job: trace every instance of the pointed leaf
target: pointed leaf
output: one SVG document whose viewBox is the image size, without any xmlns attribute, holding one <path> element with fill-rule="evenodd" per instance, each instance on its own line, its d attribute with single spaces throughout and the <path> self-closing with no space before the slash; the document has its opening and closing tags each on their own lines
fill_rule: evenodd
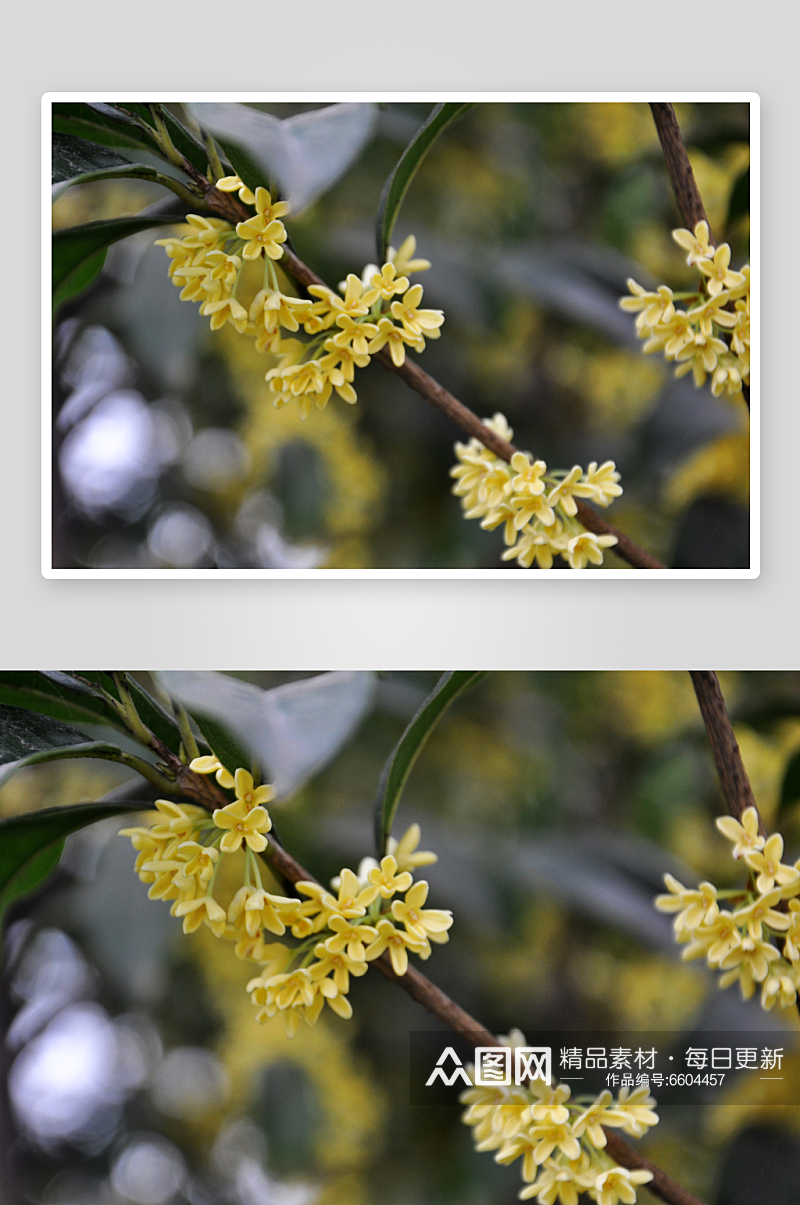
<svg viewBox="0 0 800 1205">
<path fill-rule="evenodd" d="M 52 200 L 55 201 L 67 188 L 87 183 L 115 179 L 139 179 L 154 183 L 163 184 L 165 177 L 154 168 L 145 165 L 126 162 L 123 166 L 115 165 L 97 169 L 78 174 L 54 184 L 52 191 Z"/>
<path fill-rule="evenodd" d="M 115 710 L 102 696 L 97 688 L 101 686 L 114 697 L 118 697 L 115 684 L 110 675 L 94 672 L 77 675 L 58 671 L 31 672 L 27 671 L 0 671 L 0 704 L 16 707 L 76 724 L 100 724 L 112 727 L 127 734 L 128 729 Z M 141 719 L 154 734 L 173 752 L 177 752 L 181 740 L 176 720 L 132 678 L 128 684 Z"/>
<path fill-rule="evenodd" d="M 52 184 L 68 181 L 82 175 L 114 167 L 130 166 L 130 161 L 112 150 L 97 143 L 85 139 L 59 133 L 54 133 L 52 140 Z"/>
<path fill-rule="evenodd" d="M 446 127 L 470 107 L 471 103 L 443 103 L 437 105 L 407 147 L 387 181 L 380 199 L 376 223 L 376 245 L 380 264 L 384 263 L 395 222 L 404 198 L 413 178 L 432 145 Z"/>
<path fill-rule="evenodd" d="M 163 156 L 156 140 L 152 116 L 147 105 L 133 104 L 124 106 L 128 113 L 111 104 L 83 102 L 78 104 L 57 102 L 52 105 L 52 131 L 79 137 L 109 146 L 116 146 Z M 205 172 L 207 161 L 206 150 L 188 129 L 163 106 L 158 106 L 174 146 L 198 171 Z M 146 124 L 144 130 L 134 119 L 134 114 Z"/>
<path fill-rule="evenodd" d="M 98 802 L 51 808 L 0 819 L 0 914 L 14 898 L 38 884 L 57 863 L 54 846 L 62 846 L 65 837 L 83 827 L 114 815 L 145 810 L 147 803 Z"/>
<path fill-rule="evenodd" d="M 61 289 L 67 277 L 100 253 L 104 253 L 111 244 L 141 231 L 169 224 L 181 219 L 156 215 L 127 217 L 106 221 L 99 221 L 55 231 L 53 235 L 53 253 L 52 274 L 54 295 Z"/>
<path fill-rule="evenodd" d="M 453 700 L 469 686 L 485 675 L 485 671 L 454 671 L 445 673 L 414 716 L 385 764 L 379 784 L 374 809 L 374 829 L 378 858 L 385 854 L 394 816 L 407 779 L 416 760 L 437 722 Z"/>
<path fill-rule="evenodd" d="M 86 742 L 85 734 L 57 720 L 12 706 L 0 706 L 0 765 L 6 765 L 37 753 Z"/>
<path fill-rule="evenodd" d="M 0 891 L 0 923 L 7 907 L 15 900 L 33 891 L 54 871 L 60 860 L 65 842 L 63 838 L 38 852 L 19 868 L 8 881 L 4 890 Z"/>
<path fill-rule="evenodd" d="M 56 102 L 52 106 L 52 130 L 56 132 L 78 137 L 108 146 L 128 148 L 152 152 L 154 147 L 151 137 L 128 116 L 108 104 Z"/>
<path fill-rule="evenodd" d="M 52 308 L 54 314 L 63 303 L 87 289 L 100 274 L 104 266 L 107 255 L 108 248 L 104 248 L 85 259 L 63 277 L 60 283 L 53 291 Z"/>
<path fill-rule="evenodd" d="M 197 103 L 189 106 L 200 123 L 224 141 L 223 145 L 234 162 L 238 146 L 247 158 L 239 161 L 249 172 L 258 171 L 260 178 L 243 179 L 251 188 L 274 179 L 296 214 L 307 207 L 338 180 L 354 161 L 372 135 L 377 111 L 374 104 L 354 103 L 333 104 L 283 120 L 242 104 Z"/>
<path fill-rule="evenodd" d="M 221 673 L 171 671 L 158 675 L 168 692 L 182 702 L 201 727 L 207 718 L 216 721 L 232 737 L 230 757 L 233 761 L 245 751 L 250 754 L 245 766 L 253 759 L 267 767 L 279 798 L 286 798 L 333 758 L 348 739 L 370 707 L 374 685 L 374 674 L 358 672 L 337 672 L 323 674 L 268 691 Z"/>
<path fill-rule="evenodd" d="M 106 742 L 91 742 L 83 741 L 76 744 L 67 744 L 53 748 L 38 751 L 5 763 L 0 771 L 0 788 L 19 770 L 37 764 L 67 759 L 84 758 L 94 758 L 122 762 L 123 752 L 120 747 Z"/>
</svg>

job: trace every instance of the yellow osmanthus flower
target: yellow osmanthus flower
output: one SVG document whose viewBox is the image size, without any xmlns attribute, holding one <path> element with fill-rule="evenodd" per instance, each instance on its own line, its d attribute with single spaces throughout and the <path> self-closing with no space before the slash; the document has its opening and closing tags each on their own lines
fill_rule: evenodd
<svg viewBox="0 0 800 1205">
<path fill-rule="evenodd" d="M 515 451 L 509 466 L 474 436 L 467 444 L 457 443 L 455 449 L 458 462 L 450 471 L 456 483 L 451 491 L 461 499 L 465 517 L 482 519 L 481 526 L 489 531 L 503 525 L 505 542 L 511 546 L 502 553 L 502 560 L 516 559 L 521 568 L 529 568 L 535 559 L 542 569 L 551 569 L 555 556 L 562 556 L 573 569 L 602 564 L 605 550 L 616 545 L 619 539 L 613 535 L 596 535 L 585 530 L 578 519 L 576 498 L 585 498 L 605 508 L 623 492 L 614 462 L 591 463 L 585 473 L 578 465 L 567 471 L 548 471 L 546 462 Z M 507 441 L 514 436 L 503 414 L 497 413 L 484 424 Z"/>
<path fill-rule="evenodd" d="M 620 1167 L 615 1167 L 599 1175 L 595 1183 L 596 1200 L 599 1205 L 634 1205 L 637 1199 L 635 1186 L 649 1183 L 653 1178 L 653 1173 L 645 1170 L 632 1170 Z"/>
<path fill-rule="evenodd" d="M 399 841 L 390 837 L 388 843 L 388 853 L 394 856 L 399 871 L 413 871 L 419 867 L 432 864 L 438 861 L 438 857 L 434 852 L 417 850 L 421 837 L 420 825 L 413 823 Z"/>
<path fill-rule="evenodd" d="M 377 937 L 366 950 L 365 957 L 367 961 L 372 961 L 388 949 L 394 971 L 399 976 L 405 975 L 408 968 L 408 950 L 425 958 L 429 956 L 430 948 L 426 940 L 421 940 L 409 932 L 397 929 L 391 920 L 385 918 L 377 922 Z"/>
<path fill-rule="evenodd" d="M 719 984 L 722 989 L 738 981 L 744 999 L 753 997 L 757 985 L 762 984 L 761 1006 L 770 1011 L 777 1003 L 782 1009 L 794 1006 L 800 981 L 800 895 L 800 862 L 792 866 L 781 863 L 784 846 L 781 834 L 761 835 L 757 808 L 749 806 L 738 821 L 731 817 L 719 817 L 715 825 L 733 845 L 732 856 L 744 860 L 751 875 L 747 887 L 719 893 L 711 883 L 701 883 L 698 889 L 687 889 L 670 875 L 664 877 L 670 894 L 657 897 L 655 903 L 661 911 L 676 912 L 675 928 L 677 941 L 687 943 L 682 957 L 687 960 L 705 957 L 710 968 L 722 971 Z M 730 897 L 732 910 L 719 910 L 718 900 L 722 896 Z"/>
<path fill-rule="evenodd" d="M 404 901 L 396 900 L 392 903 L 392 917 L 403 924 L 409 936 L 420 942 L 430 939 L 436 942 L 443 943 L 447 941 L 446 931 L 452 926 L 453 920 L 452 913 L 446 910 L 428 909 L 423 908 L 428 895 L 429 887 L 428 882 L 420 881 L 408 890 Z"/>
<path fill-rule="evenodd" d="M 200 302 L 201 314 L 210 318 L 212 331 L 230 325 L 239 333 L 255 339 L 256 350 L 281 357 L 281 362 L 265 374 L 276 408 L 296 401 L 300 418 L 305 420 L 313 408 L 324 410 L 334 390 L 344 402 L 355 404 L 354 367 L 366 367 L 372 355 L 387 347 L 396 366 L 404 364 L 407 345 L 422 353 L 426 339 L 439 338 L 444 317 L 440 310 L 421 309 L 422 286 L 410 286 L 408 274 L 430 267 L 427 260 L 413 258 L 417 243 L 411 235 L 397 252 L 391 249 L 384 265 L 367 265 L 361 278 L 351 272 L 341 286 L 341 296 L 327 286 L 313 284 L 308 290 L 313 299 L 294 297 L 281 290 L 273 263 L 282 257 L 287 235 L 283 220 L 290 206 L 274 199 L 265 187 L 251 191 L 238 176 L 222 177 L 215 186 L 224 192 L 238 192 L 239 198 L 254 210 L 253 215 L 235 225 L 215 218 L 189 214 L 181 236 L 158 240 L 170 259 L 169 276 L 181 290 L 181 300 Z M 243 263 L 263 262 L 264 283 L 246 309 L 237 295 Z M 297 333 L 302 329 L 309 341 L 286 339 L 283 332 Z M 327 339 L 324 334 L 335 326 L 337 332 Z"/>
<path fill-rule="evenodd" d="M 244 841 L 253 852 L 262 852 L 267 847 L 267 838 L 263 835 L 271 829 L 272 823 L 268 813 L 264 807 L 249 808 L 246 802 L 239 800 L 220 809 L 215 810 L 212 816 L 215 825 L 219 828 L 227 830 L 222 838 L 220 848 L 227 853 L 237 852 Z"/>
<path fill-rule="evenodd" d="M 572 1098 L 569 1085 L 535 1080 L 524 1086 L 472 1087 L 461 1094 L 460 1100 L 468 1106 L 461 1119 L 473 1129 L 473 1140 L 477 1151 L 494 1151 L 496 1162 L 508 1165 L 521 1158 L 524 1187 L 519 1194 L 521 1200 L 534 1198 L 542 1205 L 578 1205 L 579 1193 L 586 1193 L 597 1202 L 605 1192 L 605 1201 L 636 1202 L 636 1187 L 653 1179 L 649 1171 L 627 1178 L 627 1170 L 617 1167 L 606 1151 L 607 1140 L 603 1127 L 620 1128 L 639 1137 L 658 1121 L 654 1102 L 644 1084 L 633 1091 L 623 1087 L 616 1101 L 606 1089 L 597 1097 Z M 524 1036 L 517 1029 L 499 1042 L 513 1048 L 526 1045 Z M 474 1068 L 468 1068 L 468 1075 L 474 1079 Z"/>
<path fill-rule="evenodd" d="M 676 377 L 692 371 L 696 387 L 702 387 L 710 375 L 713 395 L 739 396 L 750 375 L 750 270 L 747 264 L 739 271 L 730 269 L 731 249 L 727 243 L 715 248 L 710 244 L 708 224 L 701 220 L 692 231 L 681 229 L 672 232 L 674 240 L 688 253 L 687 262 L 701 274 L 700 289 L 695 293 L 676 297 L 666 285 L 659 286 L 656 292 L 648 291 L 631 278 L 627 281 L 631 296 L 620 299 L 621 308 L 636 315 L 636 334 L 645 341 L 644 353 L 662 352 L 667 360 L 676 361 Z M 688 309 L 677 308 L 675 301 L 687 301 Z"/>
<path fill-rule="evenodd" d="M 255 854 L 265 850 L 271 822 L 264 804 L 273 798 L 273 788 L 267 784 L 256 787 L 252 773 L 240 767 L 232 776 L 213 754 L 193 759 L 194 772 L 215 775 L 235 790 L 236 800 L 210 814 L 203 808 L 157 800 L 153 824 L 122 830 L 137 851 L 136 872 L 149 887 L 149 898 L 170 901 L 172 915 L 182 918 L 184 933 L 194 932 L 204 925 L 216 936 L 234 942 L 234 956 L 261 964 L 261 973 L 247 985 L 260 1023 L 281 1014 L 287 1036 L 295 1036 L 301 1020 L 313 1026 L 326 1003 L 342 1019 L 353 1016 L 348 998 L 351 977 L 366 974 L 368 964 L 388 949 L 396 974 L 407 973 L 409 951 L 426 960 L 431 954 L 430 940 L 444 943 L 453 918 L 449 911 L 425 908 L 429 884 L 415 884 L 408 868 L 436 861 L 435 854 L 418 850 L 420 827 L 414 824 L 383 859 L 363 858 L 357 874 L 345 867 L 332 885 L 336 894 L 312 880 L 294 883 L 299 897 L 274 894 L 263 888 Z M 223 856 L 237 853 L 244 846 L 244 879 L 225 910 L 212 891 Z M 268 941 L 267 935 L 285 936 L 288 929 L 298 946 Z"/>
<path fill-rule="evenodd" d="M 193 759 L 189 764 L 189 768 L 196 773 L 205 775 L 215 773 L 216 781 L 225 789 L 231 789 L 234 785 L 234 777 L 222 764 L 214 754 L 207 756 L 203 756 Z"/>
</svg>

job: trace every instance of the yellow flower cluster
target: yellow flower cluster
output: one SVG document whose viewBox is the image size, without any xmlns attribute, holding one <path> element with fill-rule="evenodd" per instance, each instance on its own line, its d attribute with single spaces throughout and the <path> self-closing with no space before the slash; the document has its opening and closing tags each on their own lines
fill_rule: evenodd
<svg viewBox="0 0 800 1205">
<path fill-rule="evenodd" d="M 631 278 L 627 283 L 632 296 L 620 300 L 620 308 L 637 314 L 636 325 L 638 336 L 645 340 L 643 351 L 649 353 L 663 351 L 666 359 L 677 364 L 675 375 L 679 378 L 692 370 L 696 386 L 702 387 L 710 375 L 713 395 L 738 395 L 750 378 L 750 267 L 746 264 L 740 272 L 730 269 L 731 249 L 727 243 L 715 249 L 709 242 L 709 230 L 706 221 L 700 221 L 693 231 L 679 229 L 672 232 L 674 240 L 688 253 L 687 264 L 696 266 L 703 278 L 701 288 L 695 293 L 676 294 L 666 285 L 659 286 L 656 292 L 649 292 Z M 676 307 L 675 301 L 683 301 L 686 308 Z"/>
<path fill-rule="evenodd" d="M 600 1205 L 633 1205 L 636 1201 L 636 1188 L 654 1178 L 649 1171 L 633 1171 L 616 1165 L 605 1152 L 607 1138 L 603 1127 L 616 1127 L 638 1138 L 659 1121 L 646 1084 L 631 1091 L 623 1086 L 616 1101 L 606 1089 L 595 1099 L 578 1097 L 572 1100 L 569 1085 L 553 1083 L 549 1088 L 539 1079 L 525 1087 L 509 1086 L 474 1087 L 463 1092 L 460 1098 L 468 1107 L 461 1119 L 473 1129 L 473 1140 L 477 1151 L 496 1151 L 495 1161 L 507 1165 L 522 1157 L 522 1178 L 526 1185 L 519 1194 L 520 1199 L 535 1198 L 539 1205 L 577 1205 L 581 1192 Z M 525 1037 L 516 1029 L 507 1037 L 499 1038 L 503 1046 L 525 1046 Z M 467 1069 L 471 1079 L 475 1069 Z"/>
<path fill-rule="evenodd" d="M 455 450 L 459 463 L 450 470 L 456 481 L 452 492 L 461 498 L 466 518 L 480 518 L 482 527 L 490 531 L 503 525 L 505 542 L 510 546 L 503 554 L 503 560 L 516 559 L 521 568 L 529 568 L 535 559 L 542 569 L 551 569 L 554 556 L 561 555 L 573 569 L 584 569 L 588 563 L 599 565 L 603 563 L 603 550 L 618 543 L 616 535 L 596 535 L 584 529 L 577 517 L 576 498 L 586 498 L 605 508 L 623 492 L 614 462 L 591 463 L 585 472 L 578 465 L 567 471 L 548 471 L 546 463 L 521 452 L 515 453 L 509 465 L 476 438 L 466 444 L 456 443 Z M 502 413 L 496 413 L 493 418 L 483 420 L 488 427 L 505 440 L 511 441 L 513 432 Z"/>
<path fill-rule="evenodd" d="M 138 852 L 135 869 L 142 881 L 150 885 L 149 898 L 170 900 L 172 915 L 182 917 L 184 933 L 206 924 L 216 936 L 235 942 L 235 956 L 260 963 L 263 971 L 246 986 L 261 1022 L 281 1012 L 287 1036 L 295 1036 L 301 1018 L 313 1026 L 326 1002 L 340 1016 L 349 1018 L 353 1011 L 348 999 L 350 976 L 365 975 L 369 963 L 387 950 L 396 975 L 407 973 L 409 952 L 427 960 L 432 943 L 447 943 L 453 915 L 449 911 L 425 908 L 429 889 L 427 881 L 414 882 L 411 870 L 436 861 L 434 853 L 417 850 L 421 832 L 415 824 L 380 862 L 364 858 L 357 873 L 343 868 L 332 893 L 313 881 L 295 883 L 300 898 L 277 895 L 264 891 L 255 854 L 264 851 L 272 824 L 265 806 L 274 796 L 271 785 L 256 786 L 250 773 L 240 768 L 232 776 L 213 755 L 192 760 L 189 768 L 204 774 L 214 773 L 222 788 L 235 791 L 235 800 L 210 814 L 202 808 L 157 800 L 154 824 L 122 830 Z M 222 854 L 237 852 L 243 845 L 246 852 L 245 879 L 225 910 L 212 893 Z M 298 944 L 267 943 L 266 933 L 283 937 L 288 931 Z"/>
<path fill-rule="evenodd" d="M 800 860 L 793 865 L 782 864 L 784 842 L 780 835 L 761 836 L 755 807 L 745 809 L 740 822 L 730 817 L 719 817 L 715 824 L 734 845 L 733 857 L 743 858 L 750 871 L 748 888 L 720 891 L 710 882 L 702 882 L 697 889 L 686 888 L 670 875 L 664 875 L 669 894 L 656 897 L 656 908 L 676 914 L 674 925 L 677 942 L 686 943 L 683 959 L 706 958 L 709 967 L 721 971 L 720 988 L 725 988 L 738 980 L 744 999 L 752 998 L 757 984 L 761 984 L 761 1006 L 770 1011 L 777 1002 L 784 1009 L 795 1005 L 800 977 Z M 718 901 L 726 899 L 731 910 L 721 909 Z"/>
<path fill-rule="evenodd" d="M 410 235 L 398 250 L 389 247 L 387 263 L 366 266 L 361 278 L 351 273 L 340 287 L 341 296 L 326 286 L 310 286 L 311 299 L 282 293 L 273 262 L 281 257 L 287 236 L 282 220 L 290 206 L 273 200 L 267 188 L 258 188 L 253 194 L 237 176 L 221 178 L 215 186 L 223 191 L 238 191 L 241 200 L 255 209 L 254 216 L 234 226 L 219 219 L 188 214 L 184 237 L 157 240 L 171 258 L 169 275 L 181 292 L 181 300 L 199 301 L 201 314 L 210 317 L 212 330 L 231 323 L 237 332 L 254 338 L 257 350 L 278 357 L 280 363 L 265 374 L 277 408 L 296 401 L 301 419 L 306 419 L 313 405 L 324 410 L 333 392 L 350 404 L 358 400 L 353 384 L 355 367 L 364 368 L 372 356 L 387 346 L 395 366 L 403 365 L 407 346 L 423 352 L 426 339 L 438 339 L 444 318 L 442 311 L 421 308 L 423 286 L 410 284 L 409 275 L 431 267 L 427 260 L 414 258 L 416 240 Z M 263 283 L 247 309 L 236 297 L 244 262 L 263 260 Z M 309 340 L 284 337 L 284 332 L 296 333 L 302 328 Z"/>
</svg>

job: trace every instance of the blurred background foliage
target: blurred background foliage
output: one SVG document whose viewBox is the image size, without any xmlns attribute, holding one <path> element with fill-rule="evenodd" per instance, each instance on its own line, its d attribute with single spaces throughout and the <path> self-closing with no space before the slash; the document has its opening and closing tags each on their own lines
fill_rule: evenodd
<svg viewBox="0 0 800 1205">
<path fill-rule="evenodd" d="M 513 1205 L 520 1174 L 474 1152 L 457 1105 L 434 1111 L 409 1105 L 409 1032 L 440 1027 L 404 993 L 375 973 L 352 983 L 353 1021 L 329 1014 L 287 1041 L 279 1018 L 258 1027 L 244 987 L 253 970 L 204 929 L 188 937 L 134 875 L 131 846 L 115 835 L 127 821 L 113 819 L 72 836 L 55 879 L 13 911 L 6 940 L 2 1000 L 14 1133 L 1 1137 L 12 1149 L 18 1195 L 0 1192 L 3 1205 L 434 1205 Z M 741 877 L 712 819 L 725 810 L 688 675 L 677 673 L 517 673 L 490 674 L 454 704 L 432 736 L 409 780 L 395 825 L 398 836 L 415 820 L 440 862 L 426 870 L 433 905 L 454 909 L 452 937 L 423 967 L 433 980 L 495 1033 L 567 1027 L 615 1030 L 798 1029 L 797 1013 L 765 1014 L 755 1000 L 743 1004 L 736 988 L 722 993 L 703 965 L 682 963 L 667 918 L 651 906 L 666 870 L 686 881 L 733 885 Z M 662 1123 L 640 1144 L 648 1155 L 711 1205 L 795 1205 L 800 1191 L 800 1083 L 759 1083 L 761 1105 L 743 1104 L 741 1080 L 735 1080 L 722 1104 L 662 1109 Z M 271 810 L 286 847 L 322 882 L 372 852 L 371 808 L 382 764 L 436 678 L 430 673 L 381 674 L 367 714 L 335 759 L 292 798 Z M 800 675 L 730 672 L 721 679 L 758 802 L 770 827 L 781 827 L 792 861 L 800 852 Z M 23 769 L 0 790 L 0 815 L 96 797 L 122 782 L 118 768 L 71 762 Z M 261 673 L 236 675 L 267 689 L 308 675 Z"/>
<path fill-rule="evenodd" d="M 643 358 L 631 318 L 616 306 L 629 274 L 647 286 L 693 287 L 693 277 L 669 232 L 680 224 L 648 105 L 635 103 L 485 104 L 474 104 L 437 142 L 408 190 L 393 242 L 413 233 L 433 268 L 421 276 L 427 304 L 446 311 L 444 335 L 420 357 L 425 368 L 482 417 L 502 409 L 515 429 L 517 443 L 558 468 L 613 458 L 622 472 L 625 495 L 613 508 L 612 520 L 668 565 L 685 568 L 741 567 L 749 564 L 749 431 L 745 404 L 697 390 L 655 357 Z M 358 372 L 358 406 L 335 400 L 303 424 L 292 407 L 274 411 L 262 377 L 270 363 L 228 329 L 212 334 L 194 304 L 182 303 L 167 276 L 167 258 L 149 231 L 112 247 L 102 274 L 88 291 L 60 308 L 56 330 L 54 566 L 81 568 L 501 567 L 502 537 L 463 520 L 448 477 L 457 432 L 428 404 L 379 364 Z M 373 138 L 344 178 L 287 226 L 298 253 L 331 285 L 375 258 L 373 226 L 382 186 L 403 150 L 431 109 L 425 103 L 381 104 Z M 748 109 L 744 104 L 694 103 L 676 107 L 713 230 L 731 243 L 736 266 L 748 259 L 749 216 L 730 200 L 749 163 Z M 136 213 L 164 195 L 157 186 L 141 181 L 107 181 L 66 189 L 54 205 L 54 227 Z M 277 104 L 258 106 L 282 118 L 315 106 Z"/>
</svg>

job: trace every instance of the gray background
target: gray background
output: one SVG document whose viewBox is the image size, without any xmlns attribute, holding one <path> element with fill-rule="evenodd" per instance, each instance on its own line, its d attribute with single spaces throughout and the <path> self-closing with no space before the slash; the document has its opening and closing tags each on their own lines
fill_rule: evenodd
<svg viewBox="0 0 800 1205">
<path fill-rule="evenodd" d="M 463 2 L 459 0 L 253 3 L 33 3 L 0 4 L 5 49 L 2 85 L 7 130 L 4 144 L 2 321 L 4 441 L 1 479 L 3 667 L 83 666 L 273 668 L 631 668 L 664 667 L 797 668 L 798 526 L 794 513 L 798 433 L 796 254 L 798 161 L 795 3 L 591 3 Z M 41 95 L 52 90 L 175 90 L 393 90 L 536 91 L 552 90 L 753 91 L 761 96 L 763 292 L 762 573 L 756 581 L 604 580 L 601 571 L 589 582 L 551 580 L 433 581 L 52 581 L 40 575 L 39 127 Z"/>
</svg>

